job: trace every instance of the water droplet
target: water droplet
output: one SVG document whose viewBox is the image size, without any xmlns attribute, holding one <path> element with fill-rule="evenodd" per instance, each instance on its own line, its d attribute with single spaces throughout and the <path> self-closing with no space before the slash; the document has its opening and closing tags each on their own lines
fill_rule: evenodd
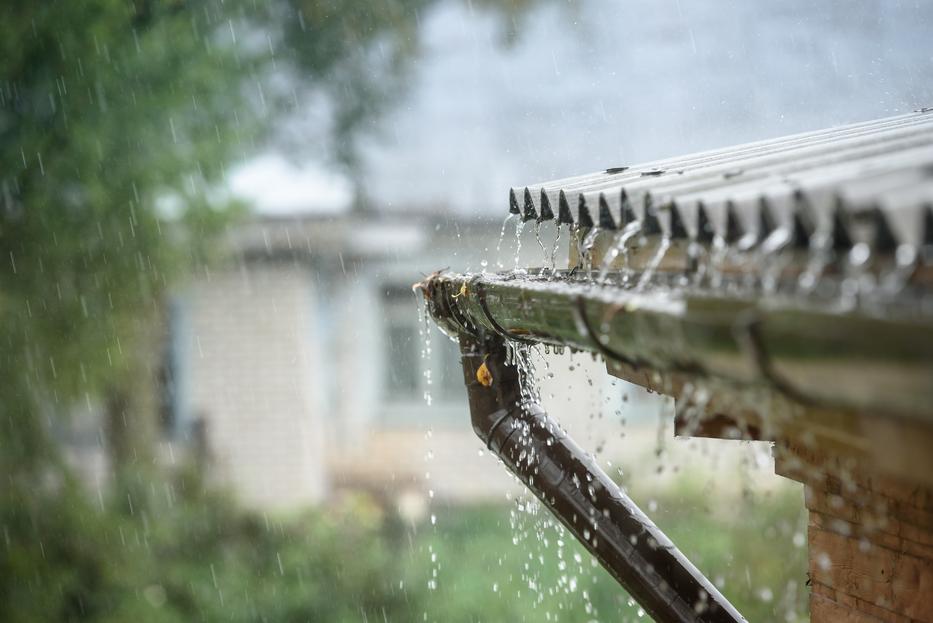
<svg viewBox="0 0 933 623">
<path fill-rule="evenodd" d="M 825 552 L 820 552 L 817 556 L 817 563 L 820 569 L 824 571 L 828 571 L 831 567 L 832 563 L 830 556 Z"/>
</svg>

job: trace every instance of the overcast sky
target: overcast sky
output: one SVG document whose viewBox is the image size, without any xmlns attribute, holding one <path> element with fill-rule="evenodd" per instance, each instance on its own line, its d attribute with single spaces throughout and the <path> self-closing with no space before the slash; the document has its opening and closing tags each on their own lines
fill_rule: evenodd
<svg viewBox="0 0 933 623">
<path fill-rule="evenodd" d="M 875 0 L 762 3 L 727 0 L 693 2 L 670 0 L 584 0 L 572 8 L 561 2 L 547 3 L 524 22 L 520 40 L 511 47 L 502 45 L 501 24 L 491 15 L 471 10 L 468 1 L 448 0 L 423 17 L 423 54 L 417 62 L 408 95 L 383 122 L 381 135 L 363 144 L 366 187 L 377 208 L 451 209 L 459 212 L 504 213 L 508 187 L 682 153 L 900 113 L 933 103 L 933 48 L 928 37 L 933 27 L 933 4 Z M 238 170 L 231 178 L 234 190 L 255 200 L 264 212 L 340 210 L 352 198 L 350 183 L 310 160 L 300 168 L 271 153 Z"/>
</svg>

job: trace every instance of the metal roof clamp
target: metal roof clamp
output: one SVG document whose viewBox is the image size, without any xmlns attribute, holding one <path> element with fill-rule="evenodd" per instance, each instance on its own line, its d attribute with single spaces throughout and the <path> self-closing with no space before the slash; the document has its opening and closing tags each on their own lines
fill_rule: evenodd
<svg viewBox="0 0 933 623">
<path fill-rule="evenodd" d="M 600 339 L 599 335 L 594 329 L 587 315 L 585 298 L 581 295 L 576 297 L 574 311 L 578 325 L 585 337 L 591 341 L 596 348 L 608 362 L 612 361 L 625 364 L 633 368 L 637 369 L 641 367 L 641 363 L 634 359 L 620 353 L 609 347 Z"/>
<path fill-rule="evenodd" d="M 734 335 L 740 347 L 753 361 L 759 376 L 765 380 L 774 390 L 795 402 L 804 405 L 814 405 L 814 400 L 799 391 L 780 374 L 774 367 L 772 359 L 766 347 L 762 333 L 763 320 L 758 312 L 750 309 L 738 315 L 733 330 Z"/>
</svg>

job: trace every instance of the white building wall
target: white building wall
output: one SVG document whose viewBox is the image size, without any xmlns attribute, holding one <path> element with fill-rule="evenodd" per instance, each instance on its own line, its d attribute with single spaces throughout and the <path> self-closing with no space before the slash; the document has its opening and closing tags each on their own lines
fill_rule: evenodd
<svg viewBox="0 0 933 623">
<path fill-rule="evenodd" d="M 324 463 L 324 420 L 326 415 L 323 381 L 326 363 L 314 354 L 320 339 L 315 321 L 315 293 L 309 268 L 296 264 L 250 264 L 200 279 L 188 288 L 186 310 L 188 330 L 183 348 L 188 385 L 184 408 L 190 418 L 204 418 L 213 479 L 230 489 L 242 502 L 257 508 L 290 509 L 321 501 L 328 491 L 328 481 Z"/>
<path fill-rule="evenodd" d="M 370 434 L 379 409 L 384 363 L 379 355 L 384 340 L 381 314 L 380 285 L 356 265 L 350 265 L 350 275 L 334 284 L 332 304 L 333 323 L 332 350 L 331 357 L 334 362 L 335 392 L 335 414 L 336 442 L 332 449 L 332 456 L 338 459 L 361 449 L 365 435 Z"/>
</svg>

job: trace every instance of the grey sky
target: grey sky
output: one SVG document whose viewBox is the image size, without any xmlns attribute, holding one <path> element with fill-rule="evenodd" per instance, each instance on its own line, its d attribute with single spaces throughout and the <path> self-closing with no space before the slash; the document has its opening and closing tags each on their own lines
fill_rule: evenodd
<svg viewBox="0 0 933 623">
<path fill-rule="evenodd" d="M 668 0 L 583 0 L 572 7 L 563 2 L 548 3 L 527 18 L 517 44 L 502 46 L 501 26 L 492 15 L 471 10 L 469 2 L 443 2 L 423 18 L 423 54 L 417 62 L 407 97 L 383 122 L 381 135 L 366 140 L 363 147 L 367 192 L 380 209 L 450 209 L 460 212 L 503 213 L 508 187 L 713 147 L 894 114 L 933 103 L 933 4 L 870 0 L 819 2 L 797 0 L 771 3 L 718 0 L 695 2 Z M 346 184 L 318 171 L 301 177 L 297 169 L 275 172 L 278 177 L 294 175 L 294 207 L 338 208 Z M 253 169 L 253 180 L 264 178 Z"/>
</svg>

